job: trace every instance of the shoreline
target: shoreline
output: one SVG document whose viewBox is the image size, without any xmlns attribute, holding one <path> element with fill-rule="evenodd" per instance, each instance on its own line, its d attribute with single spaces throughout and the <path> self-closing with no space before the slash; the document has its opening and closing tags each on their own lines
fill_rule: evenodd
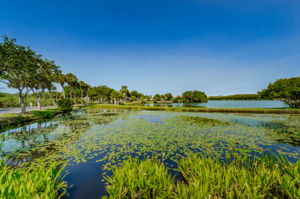
<svg viewBox="0 0 300 199">
<path fill-rule="evenodd" d="M 23 124 L 28 123 L 39 120 L 46 119 L 50 119 L 54 117 L 59 114 L 63 113 L 63 110 L 62 110 L 58 108 L 50 108 L 52 109 L 36 110 L 28 111 L 28 112 L 24 114 L 18 113 L 11 113 L 0 115 L 0 131 L 2 131 L 6 129 L 6 128 L 15 127 L 16 127 Z"/>
<path fill-rule="evenodd" d="M 151 106 L 129 105 L 122 105 L 102 104 L 96 104 L 92 105 L 89 105 L 81 107 L 85 109 L 90 108 L 113 108 L 128 109 L 145 110 L 162 111 L 193 112 L 210 112 L 229 113 L 244 113 L 265 114 L 300 114 L 300 109 L 284 108 L 216 108 L 194 107 L 165 107 Z"/>
</svg>

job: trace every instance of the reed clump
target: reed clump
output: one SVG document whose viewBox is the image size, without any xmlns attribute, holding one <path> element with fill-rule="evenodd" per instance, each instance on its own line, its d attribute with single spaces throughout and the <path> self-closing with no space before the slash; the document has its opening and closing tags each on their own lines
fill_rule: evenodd
<svg viewBox="0 0 300 199">
<path fill-rule="evenodd" d="M 156 161 L 148 160 L 143 161 L 131 160 L 125 162 L 123 166 L 115 169 L 112 177 L 108 178 L 108 184 L 107 189 L 111 198 L 169 198 L 184 199 L 195 198 L 199 199 L 212 198 L 285 198 L 289 198 L 293 199 L 300 198 L 300 161 L 292 163 L 283 158 L 272 157 L 250 158 L 242 155 L 223 161 L 217 159 L 201 157 L 193 154 L 178 161 L 178 170 L 181 174 L 182 178 L 176 181 L 168 173 L 164 165 Z"/>
</svg>

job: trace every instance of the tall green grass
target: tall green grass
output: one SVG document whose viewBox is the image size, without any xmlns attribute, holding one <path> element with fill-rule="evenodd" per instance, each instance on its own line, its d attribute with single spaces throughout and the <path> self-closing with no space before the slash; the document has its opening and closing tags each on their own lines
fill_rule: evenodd
<svg viewBox="0 0 300 199">
<path fill-rule="evenodd" d="M 113 176 L 108 178 L 108 183 L 107 190 L 111 198 L 165 198 L 187 199 L 191 198 L 195 199 L 214 198 L 250 198 L 291 198 L 293 199 L 300 198 L 300 161 L 294 164 L 289 162 L 283 158 L 267 157 L 252 159 L 246 156 L 237 156 L 232 160 L 223 162 L 217 159 L 199 157 L 194 154 L 183 159 L 178 162 L 178 170 L 182 175 L 182 179 L 176 182 L 168 173 L 164 165 L 156 161 L 150 160 L 141 161 L 133 160 L 126 161 L 122 167 L 116 168 L 113 172 Z"/>
<path fill-rule="evenodd" d="M 65 194 L 65 190 L 66 184 L 62 181 L 61 174 L 63 167 L 59 169 L 59 168 L 57 163 L 53 163 L 47 166 L 32 167 L 12 168 L 4 165 L 0 162 L 0 198 L 3 199 L 48 199 L 61 198 Z"/>
</svg>

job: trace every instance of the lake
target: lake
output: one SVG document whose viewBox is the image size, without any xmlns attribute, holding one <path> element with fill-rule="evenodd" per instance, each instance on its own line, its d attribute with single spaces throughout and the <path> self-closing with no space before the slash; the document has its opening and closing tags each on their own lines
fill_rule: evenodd
<svg viewBox="0 0 300 199">
<path fill-rule="evenodd" d="M 91 109 L 87 110 L 76 111 L 70 114 L 56 117 L 50 120 L 37 122 L 2 132 L 0 143 L 0 155 L 9 157 L 7 164 L 14 165 L 40 163 L 48 161 L 59 161 L 67 164 L 64 173 L 68 175 L 64 179 L 69 185 L 68 198 L 99 198 L 106 195 L 105 185 L 105 176 L 111 175 L 111 168 L 115 165 L 119 165 L 130 156 L 142 159 L 154 157 L 160 158 L 169 169 L 171 174 L 176 176 L 177 160 L 191 153 L 196 153 L 203 156 L 224 157 L 232 153 L 246 153 L 253 155 L 284 154 L 290 162 L 294 162 L 300 159 L 300 115 L 251 114 L 170 112 L 158 111 L 135 111 L 112 109 Z M 204 124 L 193 122 L 195 118 L 204 118 L 211 122 Z"/>
<path fill-rule="evenodd" d="M 162 104 L 144 104 L 147 106 L 161 106 L 180 107 L 198 107 L 219 108 L 289 108 L 289 105 L 282 101 L 278 100 L 211 100 L 205 103 L 182 103 Z"/>
</svg>

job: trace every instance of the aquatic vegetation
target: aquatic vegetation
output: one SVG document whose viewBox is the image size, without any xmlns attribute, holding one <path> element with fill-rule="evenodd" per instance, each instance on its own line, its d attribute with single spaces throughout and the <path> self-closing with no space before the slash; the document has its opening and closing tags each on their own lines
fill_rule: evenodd
<svg viewBox="0 0 300 199">
<path fill-rule="evenodd" d="M 270 157 L 264 157 L 252 160 L 247 157 L 235 156 L 235 159 L 226 163 L 222 162 L 217 159 L 199 157 L 194 154 L 180 161 L 179 162 L 179 170 L 182 174 L 184 178 L 184 181 L 179 183 L 176 189 L 178 194 L 178 198 L 205 198 L 209 197 L 214 198 L 300 198 L 300 161 L 293 164 L 282 158 Z"/>
<path fill-rule="evenodd" d="M 1 162 L 0 167 L 0 180 L 1 184 L 0 189 L 0 198 L 5 199 L 18 198 L 27 199 L 38 198 L 49 199 L 60 198 L 67 192 L 65 191 L 66 185 L 62 180 L 61 173 L 64 168 L 64 166 L 60 168 L 57 163 L 53 163 L 47 166 L 32 167 L 20 168 L 13 168 L 6 166 L 4 166 Z"/>
<path fill-rule="evenodd" d="M 145 160 L 155 157 L 172 173 L 177 172 L 178 161 L 192 153 L 196 153 L 201 157 L 218 157 L 222 160 L 226 159 L 230 153 L 243 154 L 249 154 L 250 157 L 267 155 L 271 153 L 286 155 L 289 161 L 296 162 L 300 157 L 300 148 L 295 141 L 299 138 L 297 131 L 300 117 L 296 115 L 249 114 L 172 112 L 160 111 L 134 111 L 111 109 L 105 110 L 96 108 L 77 112 L 53 119 L 53 125 L 47 125 L 39 130 L 29 128 L 22 132 L 18 130 L 12 130 L 3 133 L 3 138 L 0 142 L 0 155 L 5 150 L 9 165 L 18 165 L 22 167 L 46 165 L 55 162 L 68 164 L 67 168 L 78 168 L 93 164 L 98 165 L 93 177 L 101 182 L 101 188 L 105 189 L 105 179 L 110 176 L 115 167 L 123 164 L 126 159 L 135 158 Z M 13 145 L 17 150 L 9 150 Z M 287 129 L 286 133 L 280 133 Z"/>
<path fill-rule="evenodd" d="M 273 157 L 251 158 L 247 156 L 235 155 L 233 159 L 227 159 L 227 161 L 221 161 L 218 159 L 200 157 L 196 154 L 191 154 L 177 162 L 179 166 L 178 171 L 182 174 L 182 178 L 175 181 L 166 170 L 165 166 L 155 160 L 147 159 L 143 161 L 133 160 L 132 159 L 125 161 L 123 165 L 114 169 L 112 177 L 108 177 L 108 184 L 107 189 L 110 198 L 178 198 L 183 199 L 196 198 L 200 199 L 209 198 L 300 198 L 300 161 L 294 164 L 290 163 L 286 159 Z"/>
<path fill-rule="evenodd" d="M 167 169 L 157 160 L 153 160 L 147 159 L 143 161 L 139 161 L 138 159 L 130 159 L 125 161 L 124 162 L 121 167 L 117 167 L 113 172 L 112 177 L 108 177 L 107 180 L 108 184 L 107 189 L 110 198 L 143 198 L 147 199 L 158 198 L 169 198 L 173 194 L 174 186 L 173 179 L 168 173 Z"/>
<path fill-rule="evenodd" d="M 274 108 L 217 108 L 195 107 L 177 107 L 155 106 L 146 106 L 126 105 L 122 105 L 102 104 L 98 104 L 96 105 L 90 105 L 85 107 L 83 107 L 89 109 L 96 108 L 111 109 L 109 108 L 118 109 L 122 109 L 131 110 L 129 109 L 138 110 L 153 110 L 160 111 L 162 110 L 167 111 L 188 112 L 211 112 L 230 113 L 247 113 L 268 114 L 300 114 L 300 110 L 298 109 L 284 108 L 286 109 Z"/>
<path fill-rule="evenodd" d="M 189 123 L 191 124 L 195 124 L 203 126 L 203 125 L 214 126 L 225 126 L 232 125 L 228 122 L 226 122 L 215 119 L 211 119 L 203 117 L 195 116 L 181 116 L 180 118 L 184 121 Z"/>
</svg>

